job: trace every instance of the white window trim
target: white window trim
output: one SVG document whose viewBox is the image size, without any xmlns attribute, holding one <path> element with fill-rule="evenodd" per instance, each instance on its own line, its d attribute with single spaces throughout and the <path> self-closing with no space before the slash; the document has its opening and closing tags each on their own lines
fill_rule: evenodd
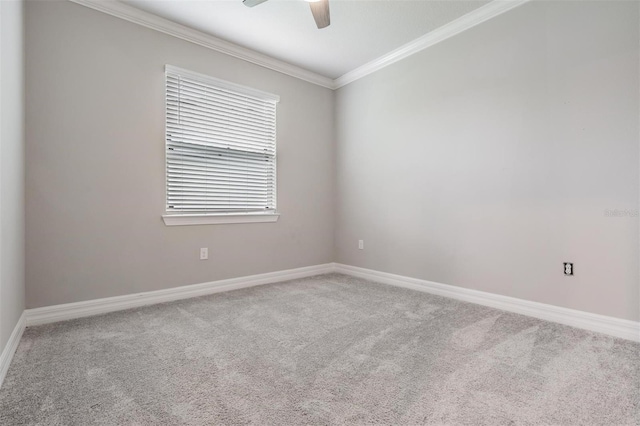
<svg viewBox="0 0 640 426">
<path fill-rule="evenodd" d="M 222 213 L 200 214 L 179 214 L 163 215 L 162 218 L 166 226 L 208 225 L 215 224 L 259 223 L 276 222 L 281 214 L 277 213 L 264 213 L 251 212 L 247 213 Z"/>
<path fill-rule="evenodd" d="M 206 84 L 215 84 L 215 85 L 232 91 L 267 100 L 271 100 L 277 103 L 281 98 L 277 95 L 249 87 L 233 83 L 210 76 L 181 68 L 167 64 L 165 66 L 165 70 L 186 76 L 192 79 L 200 81 Z"/>
<path fill-rule="evenodd" d="M 234 212 L 226 213 L 222 212 L 218 213 L 175 213 L 162 215 L 163 222 L 167 226 L 180 226 L 199 225 L 253 223 L 272 223 L 278 221 L 280 213 L 276 211 L 271 211 L 267 212 Z M 251 96 L 266 99 L 271 99 L 277 103 L 281 100 L 279 96 L 266 92 L 222 80 L 206 75 L 190 71 L 167 64 L 164 70 L 175 72 L 206 83 L 214 83 L 218 86 Z"/>
</svg>

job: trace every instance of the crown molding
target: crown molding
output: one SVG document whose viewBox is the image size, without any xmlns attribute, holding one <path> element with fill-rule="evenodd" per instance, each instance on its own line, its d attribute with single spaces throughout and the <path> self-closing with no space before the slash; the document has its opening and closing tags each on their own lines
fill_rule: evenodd
<svg viewBox="0 0 640 426">
<path fill-rule="evenodd" d="M 365 76 L 379 70 L 414 54 L 460 33 L 490 19 L 528 2 L 529 0 L 495 0 L 483 6 L 398 48 L 345 74 L 334 80 L 334 89 L 340 88 Z"/>
<path fill-rule="evenodd" d="M 290 76 L 327 88 L 335 89 L 334 80 L 288 63 L 237 45 L 202 32 L 168 20 L 117 1 L 109 0 L 69 0 L 69 1 L 143 26 L 202 46 Z"/>
<path fill-rule="evenodd" d="M 344 74 L 335 80 L 302 68 L 226 41 L 205 33 L 143 11 L 116 0 L 68 0 L 75 3 L 199 45 L 255 64 L 323 87 L 335 90 L 451 37 L 490 19 L 532 0 L 495 0 L 380 57 Z"/>
</svg>

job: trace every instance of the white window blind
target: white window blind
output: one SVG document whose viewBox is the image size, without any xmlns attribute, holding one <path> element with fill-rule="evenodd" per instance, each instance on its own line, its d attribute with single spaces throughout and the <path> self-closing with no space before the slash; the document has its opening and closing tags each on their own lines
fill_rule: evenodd
<svg viewBox="0 0 640 426">
<path fill-rule="evenodd" d="M 279 100 L 277 96 L 166 65 L 166 173 L 167 211 L 186 214 L 258 212 L 273 213 L 276 208 L 276 105 Z"/>
</svg>

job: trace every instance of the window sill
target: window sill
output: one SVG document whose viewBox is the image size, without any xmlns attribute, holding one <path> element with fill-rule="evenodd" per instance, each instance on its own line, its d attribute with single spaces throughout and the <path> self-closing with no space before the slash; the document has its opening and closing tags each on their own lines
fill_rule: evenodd
<svg viewBox="0 0 640 426">
<path fill-rule="evenodd" d="M 181 214 L 163 215 L 162 217 L 166 226 L 206 225 L 215 224 L 257 223 L 276 222 L 279 217 L 279 213 L 219 213 L 217 214 Z"/>
</svg>

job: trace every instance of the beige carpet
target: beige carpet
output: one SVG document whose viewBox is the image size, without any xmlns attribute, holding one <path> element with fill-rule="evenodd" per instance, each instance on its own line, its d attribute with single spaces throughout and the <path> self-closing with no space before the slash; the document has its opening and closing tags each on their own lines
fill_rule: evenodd
<svg viewBox="0 0 640 426">
<path fill-rule="evenodd" d="M 640 345 L 626 341 L 479 306 L 338 275 L 326 275 L 27 329 L 0 392 L 0 424 L 5 425 L 220 425 L 251 424 L 260 425 L 422 424 L 481 425 L 640 425 Z"/>
</svg>

